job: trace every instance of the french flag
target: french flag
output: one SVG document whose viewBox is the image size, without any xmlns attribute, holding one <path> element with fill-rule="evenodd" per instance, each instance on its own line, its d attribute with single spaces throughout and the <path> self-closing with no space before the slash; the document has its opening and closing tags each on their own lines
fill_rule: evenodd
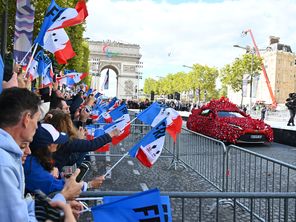
<svg viewBox="0 0 296 222">
<path fill-rule="evenodd" d="M 53 80 L 54 73 L 53 72 L 52 64 L 50 63 L 44 70 L 42 74 L 42 85 L 44 86 L 48 86 L 52 84 Z"/>
<path fill-rule="evenodd" d="M 105 112 L 102 112 L 101 116 L 104 120 L 106 123 L 111 123 L 113 121 L 112 118 L 108 112 L 104 111 Z"/>
<path fill-rule="evenodd" d="M 116 145 L 117 144 L 124 139 L 130 134 L 130 119 L 129 115 L 124 115 L 118 120 L 117 121 L 104 126 L 104 131 L 107 133 L 112 131 L 116 128 L 117 128 L 121 131 L 120 135 L 117 136 L 112 138 L 112 144 Z"/>
<path fill-rule="evenodd" d="M 39 52 L 37 54 L 32 61 L 27 71 L 26 77 L 29 78 L 30 78 L 31 82 L 32 81 L 38 77 L 39 76 L 38 71 L 38 58 L 37 56 Z"/>
<path fill-rule="evenodd" d="M 73 50 L 71 43 L 67 34 L 63 28 L 59 29 L 58 29 L 46 32 L 44 38 L 44 43 L 43 48 L 54 54 L 56 59 L 59 64 L 66 64 L 68 60 L 75 56 L 76 54 Z"/>
<path fill-rule="evenodd" d="M 87 73 L 81 73 L 77 72 L 74 70 L 66 70 L 65 68 L 64 72 L 64 76 L 59 78 L 61 79 L 60 80 L 64 78 L 67 78 L 65 82 L 65 80 L 62 81 L 67 83 L 67 85 L 73 85 L 79 82 L 83 79 L 89 74 Z"/>
<path fill-rule="evenodd" d="M 106 152 L 110 150 L 110 145 L 109 143 L 105 145 L 101 147 L 100 147 L 95 151 L 97 152 Z M 94 133 L 94 137 L 96 138 L 105 134 L 105 131 L 102 129 L 99 128 L 95 129 Z"/>
<path fill-rule="evenodd" d="M 177 133 L 178 135 L 181 131 L 182 125 L 182 119 L 178 112 L 171 108 L 166 108 L 168 107 L 162 106 L 156 102 L 154 102 L 147 108 L 138 114 L 137 118 L 146 124 L 151 126 L 153 127 L 157 125 L 161 120 L 166 119 L 167 125 L 167 131 L 176 142 Z"/>
<path fill-rule="evenodd" d="M 116 97 L 112 98 L 112 99 L 107 106 L 107 110 L 110 111 L 111 111 L 119 106 L 120 102 L 121 101 L 116 98 L 118 97 Z"/>
<path fill-rule="evenodd" d="M 167 123 L 165 118 L 162 120 L 154 127 L 136 144 L 129 150 L 129 154 L 131 157 L 135 157 L 145 166 L 150 168 L 157 160 L 161 154 L 164 144 L 165 140 L 166 128 Z"/>
<path fill-rule="evenodd" d="M 40 31 L 37 37 L 33 43 L 37 43 L 43 47 L 44 45 L 44 35 L 45 37 L 47 31 L 54 31 L 54 29 L 60 29 L 78 24 L 82 23 L 88 15 L 85 2 L 84 0 L 79 1 L 76 6 L 74 10 L 74 8 L 63 8 L 56 4 L 57 3 L 53 0 L 51 2 L 51 3 L 47 9 Z"/>
<path fill-rule="evenodd" d="M 84 79 L 87 75 L 88 77 L 88 73 L 77 73 L 74 77 L 73 79 L 75 83 L 77 83 Z"/>
<path fill-rule="evenodd" d="M 111 111 L 109 113 L 113 121 L 116 121 L 120 119 L 121 117 L 122 119 L 122 116 L 126 115 L 130 115 L 128 114 L 128 110 L 125 103 L 123 103 L 123 104 Z"/>
<path fill-rule="evenodd" d="M 87 6 L 86 8 L 86 3 L 84 0 L 80 0 L 76 5 L 75 8 L 67 8 L 63 11 L 62 12 L 51 26 L 49 30 L 63 28 L 80 24 L 85 20 L 88 15 Z"/>
</svg>

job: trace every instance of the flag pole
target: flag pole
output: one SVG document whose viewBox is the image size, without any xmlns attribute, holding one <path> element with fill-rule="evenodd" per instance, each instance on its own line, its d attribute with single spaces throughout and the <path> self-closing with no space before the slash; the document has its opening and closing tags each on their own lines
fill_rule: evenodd
<svg viewBox="0 0 296 222">
<path fill-rule="evenodd" d="M 37 49 L 38 45 L 38 43 L 36 43 L 31 57 L 28 64 L 26 68 L 25 75 L 26 75 L 31 64 L 34 57 L 34 55 Z"/>
<path fill-rule="evenodd" d="M 34 43 L 29 50 L 25 55 L 22 60 L 21 59 L 20 65 L 23 65 L 23 63 L 26 58 L 31 51 L 34 45 Z"/>
<path fill-rule="evenodd" d="M 136 120 L 138 118 L 136 117 L 129 122 L 130 124 Z"/>
<path fill-rule="evenodd" d="M 104 175 L 105 178 L 112 170 L 113 169 L 129 154 L 129 152 L 128 152 L 124 154 L 112 167 L 108 170 L 107 171 Z"/>
</svg>

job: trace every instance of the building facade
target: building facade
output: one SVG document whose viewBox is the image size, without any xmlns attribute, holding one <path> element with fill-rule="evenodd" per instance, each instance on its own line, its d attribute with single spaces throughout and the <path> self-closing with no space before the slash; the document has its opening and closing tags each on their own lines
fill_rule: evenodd
<svg viewBox="0 0 296 222">
<path fill-rule="evenodd" d="M 283 44 L 279 42 L 279 38 L 271 36 L 269 45 L 262 55 L 263 61 L 275 98 L 276 102 L 279 104 L 283 104 L 288 96 L 288 94 L 292 92 L 296 92 L 296 55 L 292 51 L 291 46 Z M 258 85 L 256 98 L 259 100 L 262 100 L 269 104 L 271 103 L 271 98 L 269 94 L 267 86 L 266 81 L 262 73 L 261 73 Z"/>
<path fill-rule="evenodd" d="M 90 52 L 89 61 L 90 69 L 90 73 L 92 76 L 92 83 L 91 87 L 101 92 L 101 85 L 100 80 L 101 72 L 106 69 L 110 69 L 114 71 L 116 75 L 117 82 L 116 91 L 116 96 L 121 99 L 125 99 L 138 98 L 139 94 L 139 82 L 142 78 L 142 74 L 141 70 L 143 66 L 142 62 L 140 62 L 141 57 L 140 50 L 140 46 L 135 44 L 129 44 L 113 41 L 107 40 L 109 41 L 88 41 Z"/>
<path fill-rule="evenodd" d="M 270 40 L 269 44 L 263 52 L 260 51 L 260 54 L 263 59 L 263 63 L 265 68 L 275 100 L 277 104 L 284 104 L 288 94 L 292 92 L 296 92 L 296 56 L 293 52 L 290 46 L 285 44 L 281 44 L 278 37 L 270 36 Z M 266 104 L 272 104 L 272 98 L 270 94 L 268 88 L 267 83 L 262 70 L 259 75 L 253 78 L 252 97 L 251 101 L 252 105 L 257 102 L 262 102 Z M 250 102 L 250 82 L 246 75 L 243 89 L 243 92 L 234 93 L 232 89 L 228 89 L 228 96 L 230 100 L 237 104 L 241 104 L 241 99 L 243 94 L 243 104 L 249 106 Z"/>
</svg>

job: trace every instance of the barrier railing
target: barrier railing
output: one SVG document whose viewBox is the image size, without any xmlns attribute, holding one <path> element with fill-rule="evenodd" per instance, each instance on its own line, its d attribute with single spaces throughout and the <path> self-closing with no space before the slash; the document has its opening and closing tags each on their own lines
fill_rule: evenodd
<svg viewBox="0 0 296 222">
<path fill-rule="evenodd" d="M 226 191 L 233 192 L 296 192 L 296 167 L 294 166 L 277 160 L 245 149 L 234 145 L 227 146 L 227 181 Z"/>
<path fill-rule="evenodd" d="M 226 147 L 223 142 L 214 139 L 183 128 L 181 132 L 178 136 L 176 144 L 170 136 L 166 136 L 165 147 L 166 152 L 163 152 L 160 158 L 164 157 L 169 153 L 172 159 L 171 166 L 178 167 L 179 165 L 189 167 L 206 180 L 217 189 L 223 192 L 264 192 L 265 195 L 276 192 L 288 193 L 292 192 L 296 192 L 296 167 L 233 145 Z M 266 201 L 261 198 L 255 200 L 240 198 L 235 199 L 229 202 L 236 205 L 260 218 L 264 218 L 268 215 L 273 214 L 275 210 L 279 216 L 283 214 L 283 205 L 291 203 L 283 200 L 270 200 Z M 131 135 L 120 144 L 124 147 L 130 148 L 146 134 L 152 127 L 146 126 L 142 124 L 132 124 Z M 120 157 L 120 149 L 111 149 L 110 156 Z M 226 200 L 218 199 L 218 205 Z M 269 208 L 275 209 L 271 212 L 268 211 Z M 278 221 L 283 221 L 281 216 Z M 294 209 L 296 202 L 294 199 Z M 272 220 L 266 221 L 274 221 L 272 216 Z"/>
<path fill-rule="evenodd" d="M 175 146 L 172 146 L 173 141 L 169 136 L 167 137 L 168 141 L 166 145 L 167 150 L 168 149 L 170 153 L 174 154 L 175 161 L 180 161 L 184 164 L 189 167 L 196 172 L 210 183 L 215 187 L 221 191 L 225 190 L 225 176 L 226 168 L 225 170 L 226 162 L 226 148 L 224 144 L 220 141 L 214 139 L 194 132 L 184 128 L 183 127 L 181 132 L 178 136 Z M 170 147 L 167 147 L 168 143 Z"/>
<path fill-rule="evenodd" d="M 172 219 L 174 221 L 192 221 L 196 222 L 211 221 L 228 221 L 226 222 L 235 221 L 243 222 L 252 221 L 281 221 L 285 222 L 296 221 L 296 193 L 294 192 L 271 193 L 243 192 L 230 193 L 224 192 L 161 192 L 161 195 L 169 196 L 171 205 Z M 91 202 L 97 199 L 101 201 L 103 196 L 127 196 L 136 192 L 124 192 L 116 191 L 108 192 L 104 192 L 83 192 L 78 199 L 84 201 L 90 201 L 89 204 L 97 205 L 97 202 Z M 250 202 L 250 209 L 243 209 L 238 203 L 238 201 L 244 200 Z M 265 203 L 261 208 L 261 213 L 259 216 L 256 211 L 256 202 L 260 200 Z M 223 202 L 220 200 L 229 200 Z M 279 203 L 277 205 L 273 203 Z"/>
</svg>

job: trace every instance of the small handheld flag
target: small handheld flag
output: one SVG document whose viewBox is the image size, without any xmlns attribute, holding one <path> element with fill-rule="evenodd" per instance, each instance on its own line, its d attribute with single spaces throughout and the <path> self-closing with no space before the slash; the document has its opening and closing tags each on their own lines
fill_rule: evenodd
<svg viewBox="0 0 296 222">
<path fill-rule="evenodd" d="M 156 161 L 161 154 L 165 140 L 166 126 L 166 119 L 163 119 L 160 123 L 153 128 L 136 144 L 129 150 L 129 154 L 131 157 L 135 157 L 145 166 L 150 168 Z"/>
<path fill-rule="evenodd" d="M 119 200 L 105 204 L 99 205 L 91 209 L 95 222 L 103 221 L 106 222 L 127 222 L 150 221 L 154 221 L 165 222 L 166 220 L 161 202 L 160 191 L 156 189 L 146 191 L 130 196 L 122 198 Z"/>
</svg>

